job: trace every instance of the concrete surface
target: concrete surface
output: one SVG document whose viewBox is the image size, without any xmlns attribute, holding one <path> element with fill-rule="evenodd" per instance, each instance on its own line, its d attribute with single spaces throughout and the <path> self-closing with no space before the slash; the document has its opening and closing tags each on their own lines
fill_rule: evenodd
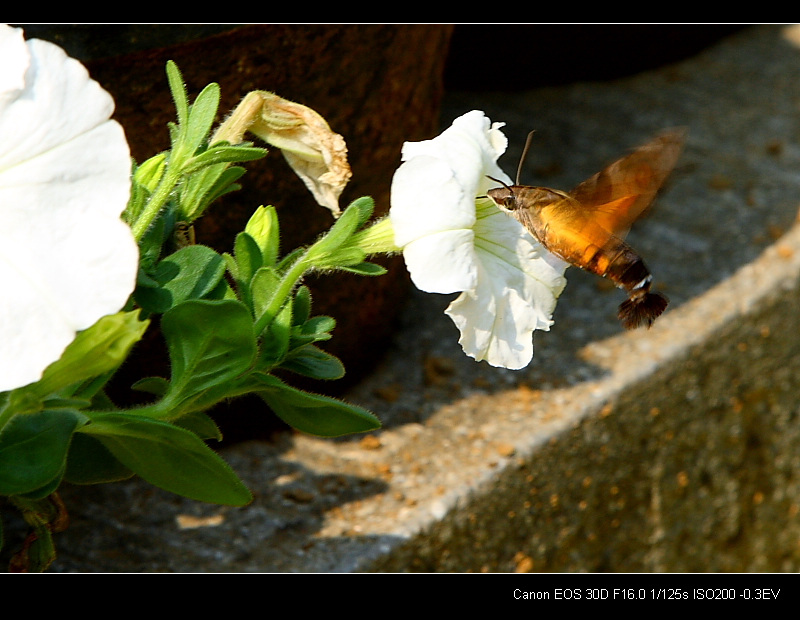
<svg viewBox="0 0 800 620">
<path fill-rule="evenodd" d="M 374 410 L 386 427 L 374 435 L 330 441 L 284 434 L 273 443 L 251 442 L 226 449 L 223 454 L 254 492 L 257 499 L 244 509 L 209 506 L 176 498 L 135 480 L 122 484 L 64 490 L 73 525 L 56 539 L 60 555 L 52 571 L 322 571 L 797 571 L 800 567 L 800 313 L 800 223 L 800 36 L 795 28 L 760 26 L 740 32 L 687 61 L 621 80 L 505 93 L 448 93 L 442 123 L 474 107 L 505 123 L 512 146 L 502 163 L 512 176 L 527 131 L 538 130 L 523 181 L 567 189 L 661 128 L 683 124 L 691 129 L 685 153 L 652 212 L 635 227 L 628 240 L 644 257 L 672 305 L 650 331 L 622 332 L 614 315 L 622 294 L 571 268 L 551 333 L 537 334 L 535 359 L 525 371 L 500 371 L 462 355 L 456 330 L 442 312 L 450 298 L 414 293 L 385 363 L 347 397 Z"/>
</svg>

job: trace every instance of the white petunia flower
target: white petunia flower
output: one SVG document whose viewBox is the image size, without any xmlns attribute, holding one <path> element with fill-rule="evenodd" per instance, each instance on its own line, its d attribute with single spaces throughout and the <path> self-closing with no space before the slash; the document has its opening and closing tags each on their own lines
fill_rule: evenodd
<svg viewBox="0 0 800 620">
<path fill-rule="evenodd" d="M 114 107 L 112 97 L 90 78 L 85 68 L 54 44 L 35 39 L 24 41 L 22 30 L 0 24 L 0 188 L 0 390 L 5 391 L 37 381 L 47 365 L 57 360 L 78 331 L 91 327 L 99 318 L 122 309 L 134 287 L 138 265 L 138 249 L 128 226 L 119 218 L 129 199 L 131 162 L 129 150 L 121 125 L 109 119 Z"/>
<path fill-rule="evenodd" d="M 477 360 L 485 360 L 494 366 L 516 369 L 524 368 L 533 357 L 532 331 L 549 329 L 557 298 L 566 284 L 563 274 L 567 264 L 549 253 L 515 220 L 505 214 L 485 196 L 488 189 L 497 185 L 490 177 L 512 184 L 496 163 L 508 145 L 500 123 L 491 124 L 482 111 L 472 111 L 456 119 L 450 127 L 435 139 L 403 145 L 403 163 L 394 175 L 391 192 L 390 219 L 395 232 L 395 243 L 401 249 L 412 280 L 420 290 L 438 293 L 462 292 L 445 310 L 461 332 L 460 344 L 466 353 Z"/>
</svg>

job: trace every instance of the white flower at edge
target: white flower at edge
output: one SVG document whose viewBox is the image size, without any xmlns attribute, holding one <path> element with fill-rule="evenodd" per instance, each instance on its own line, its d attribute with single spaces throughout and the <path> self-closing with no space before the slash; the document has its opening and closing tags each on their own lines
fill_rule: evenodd
<svg viewBox="0 0 800 620">
<path fill-rule="evenodd" d="M 508 144 L 499 123 L 492 124 L 482 111 L 472 111 L 456 119 L 450 127 L 435 139 L 403 145 L 403 163 L 396 172 L 392 184 L 390 217 L 395 233 L 395 243 L 401 249 L 412 280 L 419 290 L 437 293 L 463 293 L 445 310 L 461 332 L 460 343 L 466 354 L 495 366 L 516 369 L 524 368 L 533 357 L 532 332 L 537 329 L 548 331 L 557 299 L 566 284 L 563 274 L 567 264 L 548 253 L 518 222 L 505 214 L 485 196 L 487 190 L 498 185 L 489 176 L 512 184 L 496 163 Z"/>
<path fill-rule="evenodd" d="M 103 316 L 120 310 L 134 288 L 138 264 L 138 249 L 128 226 L 119 218 L 129 199 L 131 166 L 129 149 L 121 125 L 109 119 L 114 107 L 112 97 L 90 78 L 85 68 L 54 44 L 35 39 L 24 41 L 22 30 L 0 24 L 0 182 L 0 383 L 2 392 L 37 381 L 46 367 L 59 358 L 78 331 L 88 328 Z"/>
</svg>

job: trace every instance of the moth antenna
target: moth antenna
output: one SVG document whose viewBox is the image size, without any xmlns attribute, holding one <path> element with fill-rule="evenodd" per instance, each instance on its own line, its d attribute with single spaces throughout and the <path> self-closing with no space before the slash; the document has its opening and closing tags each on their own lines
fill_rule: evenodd
<svg viewBox="0 0 800 620">
<path fill-rule="evenodd" d="M 506 189 L 510 191 L 513 196 L 513 191 L 511 187 L 501 180 L 487 175 L 487 178 L 501 185 Z"/>
<path fill-rule="evenodd" d="M 519 162 L 518 167 L 515 184 L 518 185 L 520 184 L 520 180 L 522 168 L 530 147 L 535 129 L 528 134 L 524 148 Z"/>
</svg>

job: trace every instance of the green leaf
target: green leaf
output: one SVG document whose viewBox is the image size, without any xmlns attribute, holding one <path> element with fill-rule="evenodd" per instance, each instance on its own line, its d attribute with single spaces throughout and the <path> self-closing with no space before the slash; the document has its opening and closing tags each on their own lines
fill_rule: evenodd
<svg viewBox="0 0 800 620">
<path fill-rule="evenodd" d="M 266 267 L 258 269 L 251 281 L 249 293 L 255 319 L 258 321 L 267 310 L 280 285 L 281 280 L 274 268 Z"/>
<path fill-rule="evenodd" d="M 304 392 L 289 386 L 273 376 L 255 372 L 254 378 L 258 380 L 264 388 L 257 393 L 281 419 L 297 430 L 314 435 L 330 437 L 373 430 L 380 428 L 380 421 L 367 410 L 327 396 Z"/>
<path fill-rule="evenodd" d="M 207 246 L 199 245 L 190 245 L 182 248 L 159 262 L 150 276 L 156 286 L 141 283 L 135 293 L 136 300 L 146 311 L 153 313 L 161 313 L 187 300 L 203 298 L 218 286 L 225 273 L 225 263 L 224 258 Z"/>
<path fill-rule="evenodd" d="M 331 339 L 331 331 L 336 327 L 336 322 L 334 318 L 323 315 L 313 317 L 308 320 L 301 326 L 294 329 L 292 333 L 292 338 L 290 348 L 295 348 L 307 344 L 320 341 L 325 341 Z"/>
<path fill-rule="evenodd" d="M 366 258 L 366 252 L 356 245 L 348 245 L 348 241 L 363 223 L 363 218 L 371 212 L 371 199 L 366 198 L 357 200 L 350 204 L 326 234 L 311 246 L 305 256 L 305 260 L 311 264 L 314 268 L 321 269 L 358 264 Z"/>
<path fill-rule="evenodd" d="M 330 256 L 327 263 L 322 267 L 327 268 L 335 268 L 342 269 L 353 268 L 363 264 L 367 254 L 360 248 L 355 246 L 345 248 L 341 248 L 335 253 Z"/>
<path fill-rule="evenodd" d="M 223 277 L 215 288 L 205 297 L 210 300 L 221 300 L 225 299 L 235 301 L 239 299 L 226 279 Z"/>
<path fill-rule="evenodd" d="M 320 380 L 333 380 L 342 378 L 345 374 L 345 369 L 341 361 L 336 357 L 324 351 L 313 345 L 309 344 L 293 350 L 280 365 L 281 369 L 287 370 L 301 375 Z"/>
<path fill-rule="evenodd" d="M 155 156 L 151 157 L 135 168 L 133 176 L 134 181 L 151 193 L 156 189 L 163 176 L 167 161 L 167 152 L 162 152 Z"/>
<path fill-rule="evenodd" d="M 369 219 L 372 215 L 374 210 L 374 199 L 368 195 L 354 200 L 348 207 L 357 210 L 359 215 L 358 226 L 359 227 L 363 226 Z"/>
<path fill-rule="evenodd" d="M 352 202 L 325 236 L 312 245 L 305 257 L 315 269 L 329 269 L 333 268 L 344 269 L 362 275 L 380 275 L 385 272 L 382 268 L 365 262 L 370 244 L 366 243 L 362 234 L 357 232 L 372 215 L 374 208 L 374 201 L 369 197 L 362 197 Z"/>
<path fill-rule="evenodd" d="M 192 222 L 202 215 L 211 203 L 224 194 L 240 189 L 240 185 L 235 182 L 247 171 L 243 167 L 224 164 L 217 164 L 195 172 L 184 179 L 179 188 L 179 211 L 183 220 Z"/>
<path fill-rule="evenodd" d="M 174 423 L 192 432 L 200 438 L 205 440 L 212 439 L 222 441 L 222 434 L 219 428 L 213 419 L 205 413 L 199 411 L 195 411 L 183 416 Z"/>
<path fill-rule="evenodd" d="M 163 315 L 161 326 L 167 343 L 171 364 L 172 375 L 169 390 L 165 398 L 173 408 L 199 395 L 202 391 L 232 380 L 249 368 L 256 356 L 256 343 L 251 314 L 240 301 L 228 300 L 211 301 L 201 300 L 185 302 L 176 306 Z M 178 409 L 172 413 L 176 416 L 185 413 Z"/>
<path fill-rule="evenodd" d="M 207 138 L 216 115 L 219 103 L 220 91 L 219 84 L 211 83 L 202 90 L 190 107 L 186 124 L 185 143 L 188 155 L 194 155 L 196 150 L 200 147 Z M 195 157 L 191 158 L 185 165 L 191 167 Z M 182 167 L 182 171 L 186 169 Z"/>
<path fill-rule="evenodd" d="M 96 438 L 124 465 L 148 482 L 163 489 L 195 500 L 228 505 L 241 506 L 252 501 L 252 495 L 226 462 L 192 432 L 169 423 L 142 416 L 122 413 L 92 414 L 91 421 L 81 430 Z"/>
<path fill-rule="evenodd" d="M 145 377 L 133 383 L 130 389 L 151 394 L 156 396 L 163 397 L 166 393 L 169 387 L 169 381 L 161 377 Z"/>
<path fill-rule="evenodd" d="M 177 116 L 179 125 L 185 125 L 188 118 L 188 98 L 182 76 L 176 64 L 171 60 L 167 62 L 166 70 L 169 86 L 177 112 Z"/>
<path fill-rule="evenodd" d="M 29 498 L 22 496 L 14 496 L 8 499 L 22 514 L 25 521 L 32 530 L 23 544 L 23 548 L 12 560 L 16 570 L 28 572 L 44 572 L 56 558 L 55 547 L 53 541 L 53 532 L 61 532 L 68 526 L 68 519 L 65 508 L 59 498 L 53 495 L 37 498 Z"/>
<path fill-rule="evenodd" d="M 246 232 L 241 232 L 237 234 L 234 244 L 234 254 L 237 265 L 237 282 L 245 294 L 250 289 L 251 281 L 256 272 L 262 267 L 263 259 L 261 249 L 256 241 L 251 235 Z"/>
<path fill-rule="evenodd" d="M 132 173 L 131 197 L 123 215 L 123 219 L 130 224 L 136 221 L 162 178 L 166 167 L 167 152 L 162 152 L 137 166 L 134 162 Z"/>
<path fill-rule="evenodd" d="M 297 247 L 286 255 L 278 262 L 277 269 L 280 272 L 288 271 L 294 264 L 303 259 L 305 254 L 308 251 L 303 247 Z"/>
<path fill-rule="evenodd" d="M 259 367 L 267 371 L 284 359 L 289 349 L 290 337 L 292 330 L 292 304 L 284 304 L 284 306 L 262 335 L 259 356 Z"/>
<path fill-rule="evenodd" d="M 238 280 L 238 267 L 235 258 L 229 253 L 225 252 L 222 255 L 226 265 L 227 270 L 230 275 L 235 281 Z"/>
<path fill-rule="evenodd" d="M 203 168 L 220 164 L 226 164 L 257 160 L 265 156 L 267 152 L 266 149 L 256 147 L 221 145 L 213 146 L 202 152 L 194 156 L 186 165 L 183 169 L 184 174 L 191 174 Z"/>
<path fill-rule="evenodd" d="M 86 406 L 75 406 L 79 409 L 86 408 L 115 408 L 113 403 L 103 389 L 113 375 L 116 370 L 110 370 L 91 379 L 82 382 L 73 389 L 70 390 L 73 399 L 80 399 L 87 402 Z M 52 402 L 48 399 L 48 403 Z"/>
<path fill-rule="evenodd" d="M 29 494 L 41 489 L 49 489 L 58 485 L 64 472 L 67 454 L 74 431 L 86 422 L 86 417 L 77 411 L 66 409 L 48 409 L 32 414 L 21 414 L 13 417 L 0 432 L 0 495 L 16 495 Z"/>
<path fill-rule="evenodd" d="M 114 482 L 130 478 L 135 474 L 113 456 L 103 444 L 95 438 L 85 433 L 76 432 L 70 446 L 64 480 L 72 484 L 87 485 Z"/>
<path fill-rule="evenodd" d="M 295 294 L 293 301 L 293 325 L 302 325 L 308 321 L 310 315 L 312 299 L 310 290 L 306 285 L 300 286 Z"/>
<path fill-rule="evenodd" d="M 387 271 L 383 266 L 365 261 L 354 265 L 339 267 L 346 271 L 365 276 L 378 276 L 387 273 Z"/>
<path fill-rule="evenodd" d="M 37 401 L 42 401 L 51 395 L 114 370 L 125 360 L 132 346 L 141 339 L 150 321 L 138 321 L 139 309 L 131 312 L 121 312 L 103 317 L 86 330 L 81 331 L 67 347 L 58 360 L 47 367 L 39 381 L 14 390 L 9 395 L 8 407 L 18 412 L 31 411 Z"/>
<path fill-rule="evenodd" d="M 334 224 L 323 237 L 313 244 L 309 250 L 307 258 L 314 266 L 319 266 L 323 267 L 328 265 L 330 261 L 330 256 L 336 252 L 351 236 L 357 229 L 360 223 L 361 212 L 358 207 L 354 208 L 351 204 L 342 214 Z"/>
</svg>

